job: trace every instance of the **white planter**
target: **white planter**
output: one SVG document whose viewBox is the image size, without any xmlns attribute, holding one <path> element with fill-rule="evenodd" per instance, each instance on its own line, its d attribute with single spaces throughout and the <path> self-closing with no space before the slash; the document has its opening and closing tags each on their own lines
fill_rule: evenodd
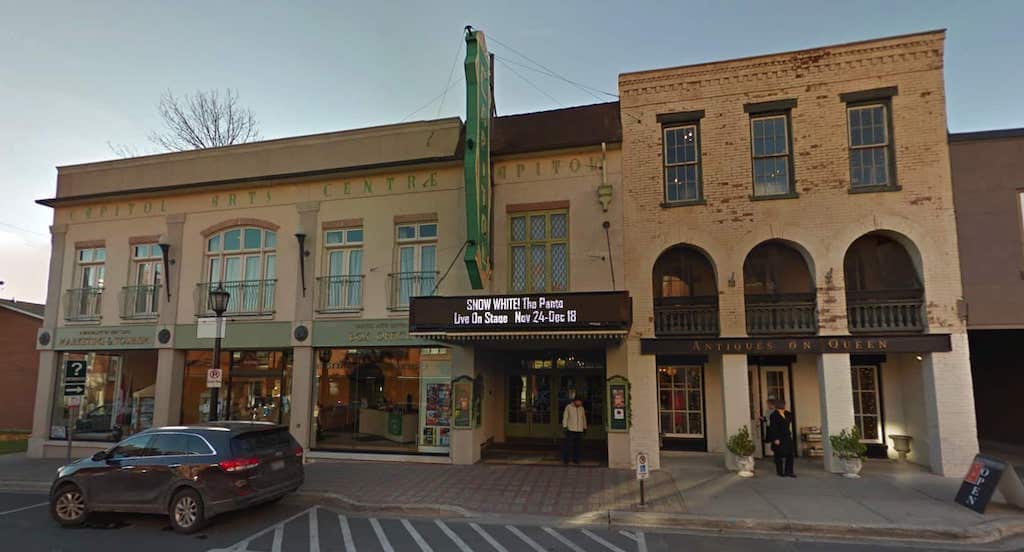
<svg viewBox="0 0 1024 552">
<path fill-rule="evenodd" d="M 736 456 L 736 463 L 739 470 L 737 474 L 741 477 L 749 478 L 754 476 L 754 472 L 755 462 L 753 456 Z"/>
<path fill-rule="evenodd" d="M 839 461 L 843 471 L 843 477 L 850 478 L 860 478 L 859 474 L 862 468 L 862 458 L 840 458 Z"/>
</svg>

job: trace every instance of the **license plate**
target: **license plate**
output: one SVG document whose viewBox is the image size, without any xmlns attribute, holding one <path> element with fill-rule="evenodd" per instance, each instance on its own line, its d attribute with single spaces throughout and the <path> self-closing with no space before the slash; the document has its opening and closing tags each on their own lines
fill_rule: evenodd
<svg viewBox="0 0 1024 552">
<path fill-rule="evenodd" d="M 272 470 L 275 471 L 283 469 L 285 466 L 285 461 L 283 460 L 276 460 L 270 463 L 270 465 Z"/>
</svg>

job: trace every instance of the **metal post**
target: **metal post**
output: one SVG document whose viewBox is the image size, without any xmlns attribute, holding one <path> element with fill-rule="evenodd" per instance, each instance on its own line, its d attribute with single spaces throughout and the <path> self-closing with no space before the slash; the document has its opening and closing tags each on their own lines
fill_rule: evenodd
<svg viewBox="0 0 1024 552">
<path fill-rule="evenodd" d="M 640 479 L 640 505 L 643 506 L 645 505 L 644 481 L 644 480 Z"/>
<path fill-rule="evenodd" d="M 221 342 L 221 331 L 222 317 L 219 313 L 216 318 L 216 335 L 214 349 L 213 369 L 220 370 Z M 209 421 L 217 421 L 219 417 L 219 387 L 211 387 L 211 403 Z"/>
<path fill-rule="evenodd" d="M 73 409 L 68 406 L 67 411 L 65 433 L 66 438 L 67 442 L 67 459 L 66 457 L 67 465 L 71 463 L 72 440 L 71 429 L 72 427 L 71 416 Z"/>
</svg>

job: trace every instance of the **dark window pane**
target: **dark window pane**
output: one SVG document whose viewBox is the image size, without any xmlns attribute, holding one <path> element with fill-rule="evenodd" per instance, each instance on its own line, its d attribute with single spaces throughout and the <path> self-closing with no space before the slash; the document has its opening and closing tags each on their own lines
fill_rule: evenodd
<svg viewBox="0 0 1024 552">
<path fill-rule="evenodd" d="M 669 413 L 662 413 L 660 417 L 660 431 L 663 433 L 675 433 L 672 423 L 672 415 Z"/>
<path fill-rule="evenodd" d="M 157 434 L 154 438 L 150 447 L 155 455 L 171 456 L 184 455 L 188 455 L 188 443 L 187 436 L 183 434 Z"/>
<path fill-rule="evenodd" d="M 260 246 L 262 232 L 260 229 L 252 228 L 246 228 L 244 231 L 244 249 L 258 249 Z"/>
<path fill-rule="evenodd" d="M 667 390 L 661 390 L 659 393 L 659 405 L 660 409 L 665 410 L 672 410 L 671 391 Z"/>
<path fill-rule="evenodd" d="M 689 427 L 689 433 L 693 434 L 702 435 L 703 433 L 701 414 L 697 413 L 691 413 L 688 415 Z"/>
<path fill-rule="evenodd" d="M 866 440 L 875 440 L 879 439 L 879 435 L 878 418 L 871 416 L 867 416 L 863 418 L 863 432 L 862 438 Z"/>
<path fill-rule="evenodd" d="M 189 454 L 197 454 L 199 455 L 212 454 L 213 452 L 208 444 L 199 437 L 194 435 L 187 435 L 187 446 Z"/>
</svg>

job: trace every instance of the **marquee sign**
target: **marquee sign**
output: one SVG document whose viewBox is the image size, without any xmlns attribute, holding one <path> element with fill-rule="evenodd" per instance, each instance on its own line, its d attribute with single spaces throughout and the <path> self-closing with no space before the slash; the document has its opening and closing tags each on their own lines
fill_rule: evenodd
<svg viewBox="0 0 1024 552">
<path fill-rule="evenodd" d="M 491 246 L 490 241 L 491 219 L 491 201 L 490 135 L 492 110 L 491 63 L 486 46 L 483 33 L 466 27 L 466 55 L 465 64 L 467 107 L 466 112 L 464 164 L 468 245 L 464 257 L 472 289 L 483 289 L 485 281 L 489 279 L 491 270 Z"/>
<path fill-rule="evenodd" d="M 423 335 L 491 332 L 554 331 L 564 332 L 619 331 L 628 330 L 631 322 L 631 303 L 628 292 L 566 293 L 490 296 L 435 297 L 415 297 L 411 299 L 409 314 L 409 333 Z"/>
</svg>

